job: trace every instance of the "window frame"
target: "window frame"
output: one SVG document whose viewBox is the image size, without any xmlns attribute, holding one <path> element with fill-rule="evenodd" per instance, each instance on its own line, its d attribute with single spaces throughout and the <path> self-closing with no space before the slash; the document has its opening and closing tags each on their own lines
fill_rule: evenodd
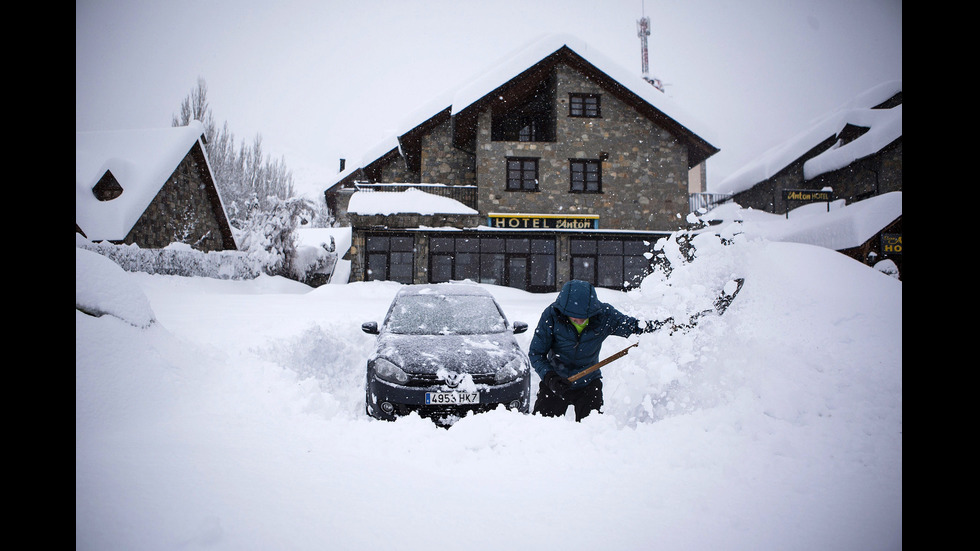
<svg viewBox="0 0 980 551">
<path fill-rule="evenodd" d="M 599 159 L 569 159 L 569 193 L 602 193 L 602 161 Z M 590 183 L 588 177 L 590 165 L 595 167 L 595 175 L 594 189 L 590 189 Z M 577 182 L 576 177 L 577 173 L 583 175 L 581 181 L 581 188 L 576 187 Z M 576 172 L 576 166 L 582 166 L 581 171 Z"/>
<path fill-rule="evenodd" d="M 555 287 L 558 257 L 556 239 L 552 237 L 510 234 L 506 236 L 469 235 L 443 236 L 430 240 L 429 261 L 430 265 L 428 282 L 439 283 L 467 278 L 482 283 L 513 287 L 532 292 L 552 292 Z M 459 263 L 463 254 L 474 255 L 464 262 L 466 269 Z M 474 265 L 479 273 L 465 273 Z"/>
<path fill-rule="evenodd" d="M 601 94 L 587 93 L 569 93 L 569 107 L 568 116 L 579 118 L 602 118 L 601 109 Z M 590 107 L 590 100 L 594 100 L 594 107 Z"/>
<path fill-rule="evenodd" d="M 653 269 L 652 261 L 645 255 L 653 252 L 653 245 L 644 239 L 629 237 L 589 237 L 571 238 L 569 245 L 569 267 L 572 278 L 585 280 L 597 287 L 625 290 L 636 287 Z"/>
<path fill-rule="evenodd" d="M 539 181 L 540 157 L 505 157 L 505 190 L 513 192 L 535 192 L 539 191 Z M 518 170 L 520 174 L 519 178 L 512 178 L 512 170 L 510 166 L 512 162 L 517 162 L 521 164 Z M 533 180 L 528 180 L 526 173 L 528 169 L 523 165 L 527 162 L 533 162 Z M 533 188 L 527 186 L 527 182 L 533 182 Z M 512 184 L 516 183 L 516 187 Z"/>
<path fill-rule="evenodd" d="M 396 234 L 370 233 L 365 235 L 363 277 L 363 281 L 395 281 L 405 284 L 414 283 L 415 242 L 413 234 Z M 383 270 L 383 274 L 375 273 L 375 268 Z M 377 260 L 382 260 L 383 266 L 377 266 Z M 391 279 L 394 271 L 395 279 Z"/>
</svg>

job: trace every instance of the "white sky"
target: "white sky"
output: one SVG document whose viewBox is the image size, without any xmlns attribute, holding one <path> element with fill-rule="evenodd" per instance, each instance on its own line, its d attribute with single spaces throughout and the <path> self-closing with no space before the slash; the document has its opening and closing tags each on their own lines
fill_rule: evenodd
<svg viewBox="0 0 980 551">
<path fill-rule="evenodd" d="M 165 2 L 122 0 L 76 0 L 76 131 L 166 127 L 200 76 L 206 80 L 212 113 L 219 124 L 226 121 L 239 142 L 261 133 L 266 154 L 285 158 L 300 192 L 318 195 L 338 169 L 338 158 L 357 160 L 409 114 L 472 77 L 506 53 L 546 32 L 572 34 L 628 69 L 641 73 L 640 43 L 635 24 L 644 12 L 651 18 L 650 73 L 666 82 L 668 96 L 711 129 L 721 152 L 708 161 L 708 188 L 774 145 L 803 131 L 812 121 L 883 81 L 902 79 L 902 0 L 419 0 L 281 0 L 176 0 Z"/>
</svg>

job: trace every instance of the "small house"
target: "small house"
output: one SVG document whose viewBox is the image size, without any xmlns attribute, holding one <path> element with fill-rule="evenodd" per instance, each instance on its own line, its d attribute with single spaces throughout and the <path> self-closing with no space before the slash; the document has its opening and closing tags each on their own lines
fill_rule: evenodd
<svg viewBox="0 0 980 551">
<path fill-rule="evenodd" d="M 206 156 L 203 126 L 199 121 L 193 121 L 187 126 L 158 129 L 123 131 L 76 132 L 76 233 L 93 242 L 105 241 L 118 244 L 135 244 L 142 248 L 164 248 L 173 243 L 185 243 L 200 251 L 236 250 L 237 246 Z"/>
</svg>

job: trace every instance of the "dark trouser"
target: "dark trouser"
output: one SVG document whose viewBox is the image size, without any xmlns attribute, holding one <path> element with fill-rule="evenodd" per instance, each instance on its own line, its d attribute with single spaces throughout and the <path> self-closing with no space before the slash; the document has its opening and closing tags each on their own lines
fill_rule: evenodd
<svg viewBox="0 0 980 551">
<path fill-rule="evenodd" d="M 601 413 L 601 408 L 603 404 L 602 387 L 602 379 L 596 379 L 582 388 L 566 391 L 562 397 L 551 392 L 542 380 L 539 388 L 533 410 L 534 414 L 551 417 L 563 416 L 569 405 L 573 405 L 577 422 L 594 411 Z"/>
</svg>

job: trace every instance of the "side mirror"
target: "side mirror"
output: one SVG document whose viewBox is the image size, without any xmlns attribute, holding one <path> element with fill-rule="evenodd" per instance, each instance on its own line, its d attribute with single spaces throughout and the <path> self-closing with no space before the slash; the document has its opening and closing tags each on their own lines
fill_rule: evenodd
<svg viewBox="0 0 980 551">
<path fill-rule="evenodd" d="M 525 332 L 528 328 L 528 324 L 524 322 L 519 321 L 515 321 L 513 324 L 513 334 L 519 334 Z"/>
<path fill-rule="evenodd" d="M 363 332 L 370 334 L 379 334 L 378 323 L 373 321 L 369 322 L 362 323 L 361 328 Z"/>
</svg>

